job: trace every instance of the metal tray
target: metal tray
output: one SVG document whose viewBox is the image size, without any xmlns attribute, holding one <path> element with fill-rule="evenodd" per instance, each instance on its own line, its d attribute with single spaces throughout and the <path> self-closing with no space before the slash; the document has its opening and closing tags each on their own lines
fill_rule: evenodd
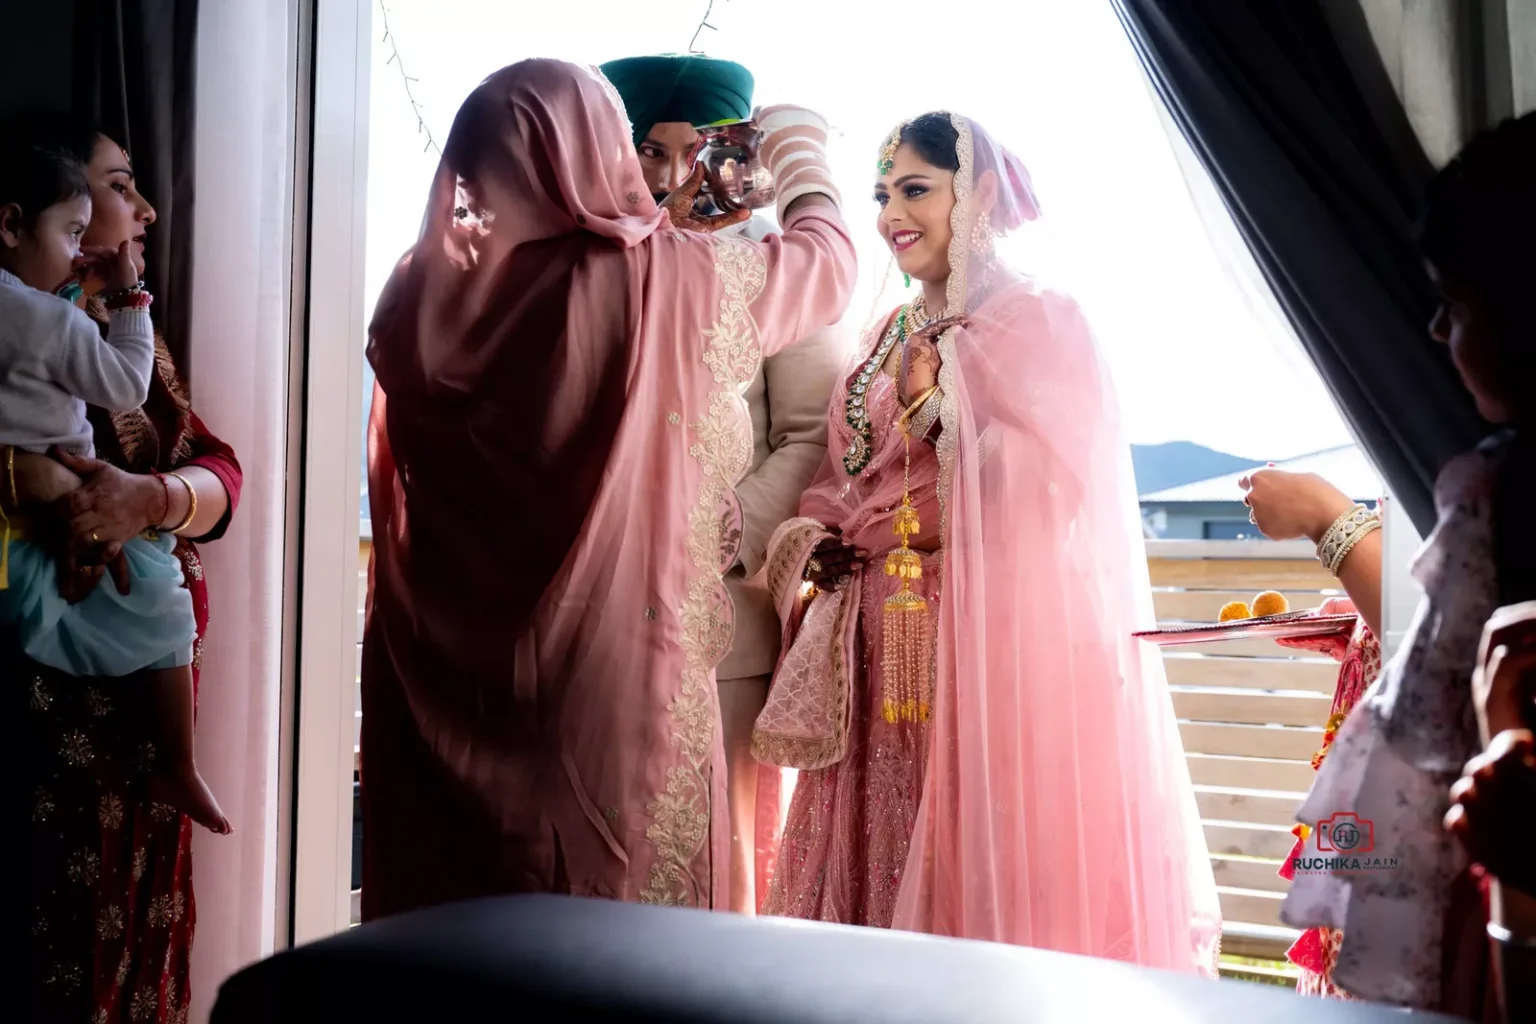
<svg viewBox="0 0 1536 1024">
<path fill-rule="evenodd" d="M 1354 631 L 1359 617 L 1354 614 L 1317 615 L 1306 610 L 1270 616 L 1215 623 L 1174 626 L 1134 633 L 1135 637 L 1163 647 L 1178 646 L 1239 639 L 1297 639 L 1332 636 L 1350 637 Z"/>
</svg>

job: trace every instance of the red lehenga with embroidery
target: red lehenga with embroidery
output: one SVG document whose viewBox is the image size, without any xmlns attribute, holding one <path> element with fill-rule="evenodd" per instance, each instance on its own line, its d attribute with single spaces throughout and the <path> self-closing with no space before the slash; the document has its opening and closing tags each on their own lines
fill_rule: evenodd
<svg viewBox="0 0 1536 1024">
<path fill-rule="evenodd" d="M 144 784 L 154 758 L 150 694 L 134 679 L 95 680 L 68 676 L 25 660 L 7 637 L 0 654 L 11 692 L 25 695 L 22 771 L 30 814 L 31 882 L 28 905 L 31 1019 L 60 1024 L 180 1024 L 188 1019 L 189 967 L 196 916 L 191 870 L 191 820 L 144 797 Z M 229 513 L 202 541 L 221 537 L 238 503 L 243 476 L 233 450 L 211 434 L 193 412 L 163 342 L 157 344 L 157 369 L 145 407 L 135 412 L 110 415 L 91 409 L 97 456 L 135 474 L 200 466 L 218 476 L 229 495 Z M 206 579 L 195 545 L 184 540 L 177 547 L 193 602 L 197 631 L 192 668 L 197 687 L 208 614 Z"/>
</svg>

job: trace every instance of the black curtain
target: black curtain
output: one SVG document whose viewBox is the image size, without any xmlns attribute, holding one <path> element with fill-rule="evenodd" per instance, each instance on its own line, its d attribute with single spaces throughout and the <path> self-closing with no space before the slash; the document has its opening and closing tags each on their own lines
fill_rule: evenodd
<svg viewBox="0 0 1536 1024">
<path fill-rule="evenodd" d="M 1346 60 L 1338 42 L 1339 10 L 1323 11 L 1318 0 L 1114 0 L 1118 13 L 1155 87 L 1221 192 L 1227 207 L 1339 407 L 1422 535 L 1434 524 L 1432 482 L 1446 459 L 1476 443 L 1487 431 L 1444 352 L 1425 332 L 1436 301 L 1413 242 L 1413 226 L 1431 166 L 1412 136 L 1378 59 L 1373 67 Z"/>
<path fill-rule="evenodd" d="M 191 314 L 192 221 L 194 194 L 195 69 L 197 0 L 75 0 L 70 104 L 78 114 L 91 117 L 130 153 L 139 189 L 155 207 L 158 220 L 149 233 L 145 279 L 155 295 L 153 313 L 183 377 L 190 377 L 189 349 Z"/>
</svg>

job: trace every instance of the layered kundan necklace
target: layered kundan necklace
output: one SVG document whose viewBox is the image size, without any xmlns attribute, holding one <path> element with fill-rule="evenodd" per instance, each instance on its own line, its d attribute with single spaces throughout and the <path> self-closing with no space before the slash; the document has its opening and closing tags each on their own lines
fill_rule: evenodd
<svg viewBox="0 0 1536 1024">
<path fill-rule="evenodd" d="M 853 433 L 853 438 L 843 457 L 844 466 L 850 476 L 856 476 L 868 466 L 873 454 L 872 429 L 867 402 L 868 393 L 876 374 L 880 373 L 893 348 L 904 345 L 913 332 L 921 328 L 928 320 L 924 296 L 920 296 L 901 307 L 881 342 L 856 376 L 849 389 L 845 404 L 845 418 Z"/>
</svg>

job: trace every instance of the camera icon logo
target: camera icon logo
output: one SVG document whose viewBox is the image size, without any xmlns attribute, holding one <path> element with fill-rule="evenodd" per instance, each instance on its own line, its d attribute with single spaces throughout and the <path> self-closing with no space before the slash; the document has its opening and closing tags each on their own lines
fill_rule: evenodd
<svg viewBox="0 0 1536 1024">
<path fill-rule="evenodd" d="M 1346 854 L 1364 854 L 1374 850 L 1374 825 L 1370 819 L 1364 819 L 1352 812 L 1337 812 L 1328 819 L 1320 820 L 1317 825 L 1319 851 Z"/>
</svg>

